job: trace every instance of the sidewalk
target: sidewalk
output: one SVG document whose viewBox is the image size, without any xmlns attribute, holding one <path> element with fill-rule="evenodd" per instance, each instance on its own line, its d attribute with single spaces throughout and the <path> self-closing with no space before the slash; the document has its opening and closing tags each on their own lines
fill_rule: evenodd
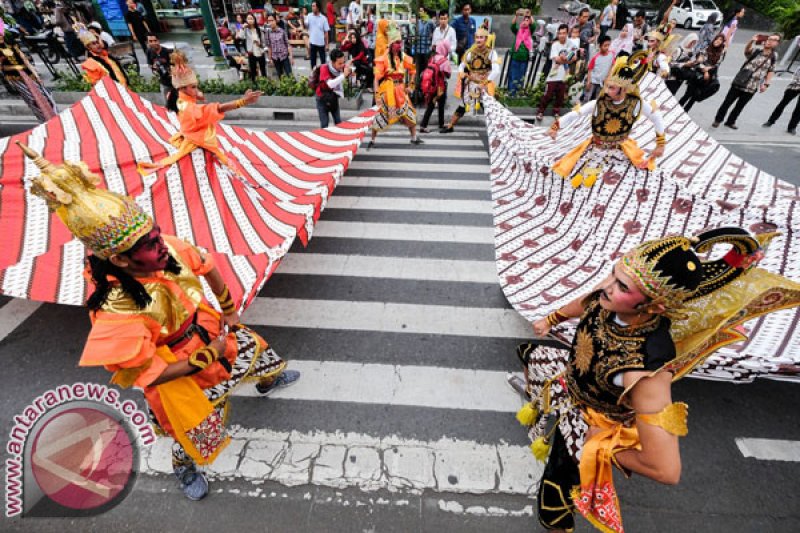
<svg viewBox="0 0 800 533">
<path fill-rule="evenodd" d="M 732 130 L 723 126 L 716 129 L 710 128 L 715 114 L 723 100 L 732 80 L 744 60 L 744 47 L 755 31 L 742 29 L 738 33 L 720 69 L 720 81 L 722 86 L 719 92 L 711 98 L 694 106 L 690 113 L 693 119 L 716 139 L 725 144 L 746 144 L 756 146 L 800 146 L 800 138 L 786 133 L 788 120 L 794 105 L 788 106 L 779 122 L 769 130 L 760 126 L 779 102 L 791 78 L 791 74 L 776 76 L 767 92 L 757 94 L 744 110 L 738 121 L 739 130 Z M 194 66 L 200 77 L 205 79 L 218 77 L 236 79 L 236 73 L 231 69 L 224 71 L 215 70 L 213 58 L 206 55 L 200 41 L 202 32 L 175 31 L 161 35 L 162 45 L 169 47 L 175 43 L 186 43 L 191 53 L 190 61 Z M 247 108 L 246 114 L 242 111 L 235 111 L 228 114 L 228 119 L 244 124 L 258 124 L 261 128 L 268 122 L 276 119 L 275 112 L 293 112 L 292 117 L 283 120 L 315 120 L 317 116 L 316 110 L 312 108 L 287 110 L 256 106 Z M 5 121 L 16 122 L 35 121 L 26 105 L 19 99 L 4 93 L 0 95 L 0 115 Z M 296 53 L 293 71 L 298 76 L 309 76 L 311 71 L 310 62 L 304 59 L 301 54 Z M 136 47 L 143 74 L 149 75 L 146 60 L 140 48 Z M 456 107 L 456 100 L 450 97 L 446 112 L 448 119 Z M 478 117 L 465 116 L 463 120 L 464 125 L 483 120 Z M 344 119 L 356 115 L 360 111 L 342 111 Z M 42 76 L 48 86 L 52 84 L 52 78 L 46 71 Z M 498 50 L 502 58 L 506 50 Z M 544 125 L 548 125 L 550 119 L 545 119 Z M 682 36 L 688 31 L 680 30 Z M 684 94 L 682 88 L 677 96 Z M 362 109 L 369 105 L 366 101 Z"/>
</svg>

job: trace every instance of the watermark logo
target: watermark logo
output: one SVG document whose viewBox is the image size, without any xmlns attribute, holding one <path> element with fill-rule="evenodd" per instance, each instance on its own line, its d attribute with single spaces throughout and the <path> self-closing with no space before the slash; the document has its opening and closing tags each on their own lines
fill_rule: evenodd
<svg viewBox="0 0 800 533">
<path fill-rule="evenodd" d="M 16 416 L 6 448 L 10 456 L 6 462 L 6 516 L 43 517 L 71 517 L 96 515 L 107 511 L 123 501 L 134 485 L 139 470 L 139 446 L 153 444 L 155 436 L 147 417 L 132 400 L 121 401 L 118 390 L 104 385 L 76 383 L 45 392 Z"/>
</svg>

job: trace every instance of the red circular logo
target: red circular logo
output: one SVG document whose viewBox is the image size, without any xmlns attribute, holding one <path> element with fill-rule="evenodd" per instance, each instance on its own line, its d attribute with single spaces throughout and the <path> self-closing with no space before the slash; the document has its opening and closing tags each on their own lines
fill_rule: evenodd
<svg viewBox="0 0 800 533">
<path fill-rule="evenodd" d="M 31 470 L 42 493 L 53 501 L 67 508 L 77 510 L 89 510 L 109 504 L 113 506 L 115 499 L 122 500 L 135 479 L 138 456 L 135 440 L 129 432 L 120 414 L 110 410 L 88 407 L 74 407 L 55 413 L 41 427 L 35 437 L 31 451 Z"/>
</svg>

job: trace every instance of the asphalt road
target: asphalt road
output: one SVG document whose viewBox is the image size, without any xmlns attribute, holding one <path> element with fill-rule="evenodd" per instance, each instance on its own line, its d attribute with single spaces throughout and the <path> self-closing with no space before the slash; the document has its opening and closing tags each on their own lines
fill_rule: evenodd
<svg viewBox="0 0 800 533">
<path fill-rule="evenodd" d="M 295 463 L 297 477 L 263 476 L 247 462 L 252 451 L 268 445 L 269 436 L 257 433 L 233 459 L 228 474 L 213 482 L 211 496 L 199 504 L 185 501 L 171 476 L 151 467 L 141 475 L 131 495 L 118 508 L 93 519 L 3 519 L 0 528 L 5 531 L 211 531 L 230 530 L 351 532 L 355 531 L 496 532 L 536 531 L 527 483 L 538 468 L 526 449 L 528 439 L 503 402 L 509 395 L 501 376 L 517 367 L 513 350 L 520 338 L 491 335 L 492 319 L 477 323 L 467 333 L 453 333 L 463 313 L 512 314 L 493 278 L 494 260 L 484 135 L 479 126 L 465 127 L 447 138 L 434 134 L 409 159 L 407 139 L 401 130 L 381 139 L 373 151 L 360 151 L 320 224 L 387 225 L 392 237 L 317 235 L 306 250 L 296 247 L 256 300 L 271 312 L 256 329 L 306 375 L 297 387 L 270 399 L 247 396 L 234 398 L 231 421 L 238 431 L 266 429 L 289 440 L 315 435 L 345 447 L 343 472 L 323 478 Z M 742 385 L 685 379 L 675 385 L 674 397 L 690 404 L 689 435 L 682 440 L 683 474 L 680 485 L 670 488 L 639 478 L 618 482 L 627 530 L 637 532 L 691 531 L 760 533 L 796 530 L 800 521 L 800 505 L 795 497 L 800 461 L 771 461 L 744 457 L 736 443 L 741 437 L 800 442 L 796 413 L 800 387 L 771 380 Z M 75 367 L 90 325 L 83 309 L 43 304 L 0 342 L 0 360 L 8 362 L 2 379 L 0 430 L 8 435 L 12 417 L 38 394 L 57 385 L 79 381 L 107 383 L 107 372 Z M 422 462 L 428 450 L 438 449 L 433 485 L 415 492 L 404 489 L 403 481 L 380 475 L 402 463 L 402 453 L 421 452 Z M 737 144 L 749 161 L 779 175 L 792 170 L 785 159 L 758 147 Z M 412 237 L 420 227 L 481 232 L 472 242 L 444 242 Z M 394 328 L 363 311 L 373 304 L 404 306 L 408 327 Z M 368 439 L 396 442 L 378 453 L 382 466 L 370 471 Z M 504 460 L 485 485 L 486 463 L 507 450 L 524 452 Z M 385 395 L 383 370 L 393 373 L 395 396 Z M 424 323 L 432 308 L 445 305 L 449 315 Z M 0 323 L 9 318 L 10 300 L 0 296 Z M 302 383 L 328 385 L 333 385 L 323 398 Z M 27 126 L 2 125 L 0 135 L 7 135 Z M 477 386 L 467 391 L 457 383 L 478 377 Z M 387 203 L 383 209 L 365 208 L 363 201 Z M 319 366 L 328 368 L 325 377 L 314 371 Z M 798 157 L 797 147 L 782 148 Z M 577 531 L 591 531 L 584 522 Z"/>
</svg>

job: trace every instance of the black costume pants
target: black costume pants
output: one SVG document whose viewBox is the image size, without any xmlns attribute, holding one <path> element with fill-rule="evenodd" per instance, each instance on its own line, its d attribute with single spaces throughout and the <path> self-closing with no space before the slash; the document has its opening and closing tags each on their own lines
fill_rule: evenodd
<svg viewBox="0 0 800 533">
<path fill-rule="evenodd" d="M 574 506 L 571 496 L 571 492 L 574 487 L 580 484 L 580 475 L 578 466 L 570 455 L 560 430 L 556 427 L 551 449 L 548 460 L 544 470 L 537 497 L 537 508 L 539 521 L 545 529 L 559 529 L 570 530 L 574 528 Z"/>
<path fill-rule="evenodd" d="M 785 108 L 792 100 L 800 95 L 800 90 L 791 90 L 787 89 L 784 94 L 782 99 L 771 115 L 768 120 L 771 125 L 778 121 Z M 800 121 L 800 97 L 796 104 L 789 123 L 788 129 L 795 129 Z"/>
<path fill-rule="evenodd" d="M 722 122 L 731 106 L 734 105 L 733 109 L 725 122 L 726 125 L 734 125 L 741 112 L 754 95 L 754 93 L 750 93 L 734 86 L 731 86 L 724 100 L 715 117 L 715 122 Z"/>
</svg>

